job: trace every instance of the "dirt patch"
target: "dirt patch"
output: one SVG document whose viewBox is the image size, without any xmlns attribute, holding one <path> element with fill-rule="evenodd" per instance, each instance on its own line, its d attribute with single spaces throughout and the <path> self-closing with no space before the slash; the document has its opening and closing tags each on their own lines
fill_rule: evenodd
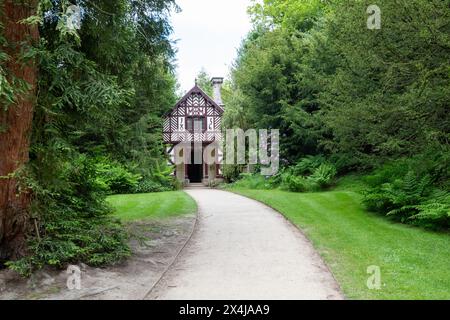
<svg viewBox="0 0 450 320">
<path fill-rule="evenodd" d="M 133 253 L 132 257 L 122 264 L 104 268 L 92 268 L 82 264 L 78 266 L 81 271 L 81 290 L 69 290 L 67 286 L 68 275 L 66 270 L 45 269 L 36 273 L 29 279 L 22 279 L 15 273 L 9 270 L 0 270 L 0 300 L 20 299 L 25 300 L 38 300 L 42 299 L 59 300 L 78 300 L 82 299 L 93 300 L 128 300 L 143 299 L 173 260 L 190 235 L 196 218 L 194 214 L 181 217 L 156 221 L 151 220 L 134 223 L 128 225 L 133 236 L 130 243 Z"/>
</svg>

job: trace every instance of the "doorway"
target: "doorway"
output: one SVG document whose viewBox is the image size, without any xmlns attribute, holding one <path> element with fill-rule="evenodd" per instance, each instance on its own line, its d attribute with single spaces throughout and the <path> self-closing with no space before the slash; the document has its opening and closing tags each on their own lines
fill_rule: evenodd
<svg viewBox="0 0 450 320">
<path fill-rule="evenodd" d="M 203 179 L 203 164 L 195 164 L 194 161 L 194 151 L 192 151 L 191 158 L 191 162 L 193 163 L 188 165 L 188 178 L 191 184 L 192 183 L 201 183 Z"/>
</svg>

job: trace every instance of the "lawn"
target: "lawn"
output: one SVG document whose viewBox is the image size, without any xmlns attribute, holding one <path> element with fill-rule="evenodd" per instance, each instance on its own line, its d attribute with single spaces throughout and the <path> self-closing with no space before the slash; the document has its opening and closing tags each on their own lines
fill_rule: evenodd
<svg viewBox="0 0 450 320">
<path fill-rule="evenodd" d="M 194 200 L 184 192 L 180 191 L 176 191 L 172 192 L 166 192 L 145 194 L 123 195 L 117 195 L 109 197 L 108 201 L 116 210 L 115 215 L 124 221 L 128 221 L 148 219 L 162 219 L 196 212 L 197 206 Z"/>
<path fill-rule="evenodd" d="M 347 298 L 352 299 L 450 299 L 450 235 L 432 232 L 391 222 L 385 218 L 366 212 L 362 206 L 359 194 L 351 191 L 336 191 L 320 193 L 292 193 L 276 190 L 256 190 L 232 189 L 236 192 L 267 204 L 282 213 L 305 233 L 329 266 L 342 288 Z M 381 272 L 382 286 L 380 290 L 369 290 L 366 283 L 370 275 L 366 273 L 369 266 L 380 266 Z"/>
</svg>

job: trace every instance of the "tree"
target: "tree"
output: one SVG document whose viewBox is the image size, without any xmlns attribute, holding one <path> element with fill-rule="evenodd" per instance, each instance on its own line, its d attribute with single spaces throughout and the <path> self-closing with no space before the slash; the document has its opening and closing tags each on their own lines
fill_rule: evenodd
<svg viewBox="0 0 450 320">
<path fill-rule="evenodd" d="M 4 0 L 1 8 L 3 13 L 0 19 L 3 26 L 3 36 L 5 41 L 2 45 L 2 50 L 8 57 L 4 67 L 11 82 L 24 81 L 26 89 L 16 93 L 12 103 L 7 106 L 3 100 L 0 112 L 0 148 L 1 152 L 0 169 L 0 261 L 7 259 L 19 257 L 26 253 L 25 238 L 31 202 L 31 194 L 27 188 L 23 189 L 17 177 L 18 173 L 29 160 L 29 150 L 34 106 L 36 99 L 37 68 L 36 63 L 32 60 L 25 61 L 21 55 L 23 51 L 23 46 L 30 46 L 39 39 L 38 25 L 21 23 L 21 21 L 35 14 L 38 0 L 19 1 L 11 0 Z"/>
<path fill-rule="evenodd" d="M 370 168 L 381 162 L 394 158 L 415 155 L 434 145 L 448 146 L 450 123 L 448 97 L 450 93 L 450 79 L 448 71 L 450 34 L 448 2 L 437 0 L 428 1 L 412 0 L 407 2 L 386 0 L 377 2 L 382 11 L 382 28 L 378 30 L 368 30 L 366 25 L 367 15 L 364 14 L 368 3 L 346 0 L 335 4 L 333 8 L 334 14 L 329 16 L 324 32 L 328 40 L 326 48 L 315 51 L 317 55 L 333 56 L 336 65 L 335 72 L 323 77 L 324 89 L 320 94 L 319 100 L 324 112 L 324 122 L 333 134 L 322 141 L 330 153 L 345 155 L 346 158 L 355 160 L 358 165 Z"/>
<path fill-rule="evenodd" d="M 259 24 L 242 45 L 232 73 L 234 98 L 230 100 L 230 105 L 226 108 L 225 121 L 230 127 L 229 119 L 236 119 L 240 123 L 252 128 L 263 129 L 280 129 L 282 133 L 281 140 L 281 157 L 288 162 L 294 162 L 304 155 L 315 154 L 318 150 L 318 133 L 320 126 L 318 119 L 314 114 L 319 110 L 314 97 L 320 86 L 305 75 L 305 61 L 308 56 L 308 46 L 304 42 L 303 36 L 296 34 L 285 28 L 268 28 Z"/>
<path fill-rule="evenodd" d="M 196 78 L 196 82 L 199 87 L 208 95 L 212 97 L 213 93 L 213 87 L 211 81 L 211 77 L 206 70 L 202 68 L 202 69 L 198 74 Z"/>
<path fill-rule="evenodd" d="M 381 29 L 370 30 L 367 23 L 370 1 L 343 0 L 339 1 L 304 0 L 264 0 L 255 2 L 250 11 L 253 16 L 254 28 L 242 45 L 232 73 L 234 94 L 225 116 L 227 126 L 243 125 L 256 128 L 279 128 L 281 135 L 281 154 L 286 166 L 296 165 L 286 169 L 297 175 L 304 162 L 298 160 L 308 154 L 318 155 L 335 164 L 341 175 L 352 170 L 361 173 L 375 169 L 376 174 L 366 178 L 371 186 L 365 201 L 378 211 L 399 216 L 404 221 L 416 220 L 423 225 L 448 228 L 449 197 L 450 121 L 449 105 L 450 87 L 450 14 L 448 1 L 434 0 L 377 0 L 382 16 Z M 426 185 L 431 194 L 423 196 L 421 185 Z M 418 192 L 421 197 L 410 197 Z"/>
<path fill-rule="evenodd" d="M 101 168 L 118 168 L 134 177 L 139 177 L 139 185 L 132 184 L 129 191 L 155 189 L 155 180 L 166 188 L 173 188 L 172 181 L 160 172 L 166 173 L 162 133 L 162 116 L 174 102 L 174 80 L 168 15 L 175 2 L 171 0 L 102 0 L 90 1 L 52 0 L 28 1 L 13 0 L 2 3 L 4 41 L 0 34 L 0 42 L 10 57 L 8 61 L 18 63 L 0 67 L 0 99 L 11 102 L 11 90 L 18 91 L 21 78 L 29 82 L 26 92 L 1 115 L 4 125 L 8 121 L 22 131 L 12 130 L 13 126 L 5 126 L 6 131 L 1 135 L 1 150 L 12 150 L 12 142 L 17 143 L 17 154 L 1 154 L 2 175 L 15 175 L 1 180 L 0 196 L 8 211 L 2 211 L 0 224 L 2 251 L 1 262 L 24 275 L 45 265 L 64 267 L 67 263 L 82 262 L 96 266 L 116 262 L 130 255 L 124 226 L 111 215 L 112 209 L 106 201 L 108 187 L 101 176 Z M 68 8 L 74 4 L 78 5 L 82 21 L 75 31 L 68 22 Z M 38 65 L 28 64 L 20 70 L 19 52 L 38 61 Z M 34 26 L 9 22 L 11 18 L 26 20 Z M 17 73 L 4 80 L 3 73 L 11 69 Z M 11 40 L 15 40 L 15 51 L 8 52 Z M 28 217 L 32 218 L 32 228 L 25 228 Z M 31 31 L 37 32 L 39 27 L 40 42 Z M 5 61 L 5 54 L 0 52 L 0 61 Z M 20 197 L 15 197 L 15 191 L 20 188 Z M 17 37 L 17 30 L 22 30 L 21 36 Z M 22 72 L 31 77 L 23 77 Z M 27 139 L 31 135 L 31 144 Z"/>
<path fill-rule="evenodd" d="M 253 5 L 250 11 L 253 15 L 254 29 L 248 36 L 241 49 L 233 71 L 233 80 L 236 96 L 230 109 L 234 118 L 258 128 L 278 127 L 281 131 L 281 150 L 283 157 L 291 162 L 308 153 L 324 153 L 331 156 L 348 169 L 371 168 L 384 161 L 421 152 L 431 146 L 444 147 L 448 145 L 450 122 L 448 110 L 449 80 L 448 72 L 449 48 L 449 17 L 448 2 L 437 0 L 427 1 L 419 0 L 403 1 L 381 0 L 376 4 L 382 9 L 382 29 L 370 31 L 367 27 L 367 1 L 348 0 L 335 2 L 312 0 L 264 0 Z"/>
</svg>

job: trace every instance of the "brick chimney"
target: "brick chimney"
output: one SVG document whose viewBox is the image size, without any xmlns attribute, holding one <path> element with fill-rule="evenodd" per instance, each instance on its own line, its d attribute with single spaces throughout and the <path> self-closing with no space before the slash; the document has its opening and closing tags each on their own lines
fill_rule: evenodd
<svg viewBox="0 0 450 320">
<path fill-rule="evenodd" d="M 219 77 L 215 77 L 211 79 L 211 82 L 213 86 L 213 98 L 216 103 L 220 106 L 223 107 L 224 105 L 222 100 L 221 91 L 222 86 L 224 79 L 225 78 Z"/>
</svg>

